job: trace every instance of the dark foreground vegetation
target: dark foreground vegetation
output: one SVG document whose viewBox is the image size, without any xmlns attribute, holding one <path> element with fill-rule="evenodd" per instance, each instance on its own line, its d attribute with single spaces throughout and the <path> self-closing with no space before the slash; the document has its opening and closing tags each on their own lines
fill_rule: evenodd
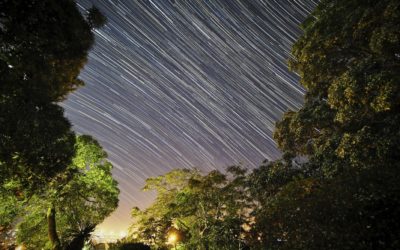
<svg viewBox="0 0 400 250">
<path fill-rule="evenodd" d="M 302 26 L 304 33 L 294 45 L 289 65 L 291 69 L 299 74 L 306 91 L 304 107 L 297 111 L 288 111 L 277 124 L 274 136 L 283 154 L 280 160 L 264 163 L 250 173 L 241 166 L 230 166 L 225 173 L 214 171 L 204 174 L 196 170 L 178 169 L 164 175 L 147 179 L 144 189 L 157 191 L 157 198 L 150 207 L 142 211 L 136 208 L 132 210 L 133 222 L 129 235 L 124 241 L 114 245 L 113 249 L 149 249 L 144 243 L 155 249 L 214 249 L 323 250 L 400 250 L 400 2 L 396 0 L 323 0 Z M 23 244 L 27 249 L 81 249 L 94 229 L 117 205 L 119 190 L 111 175 L 112 168 L 98 142 L 89 136 L 76 136 L 58 103 L 69 93 L 84 84 L 78 78 L 94 40 L 92 30 L 103 26 L 105 19 L 95 7 L 82 16 L 72 0 L 14 1 L 0 0 L 0 237 L 1 247 Z"/>
<path fill-rule="evenodd" d="M 106 159 L 106 154 L 95 139 L 85 135 L 76 136 L 72 130 L 69 121 L 63 116 L 63 110 L 57 103 L 63 100 L 70 92 L 83 85 L 78 76 L 87 59 L 87 54 L 94 41 L 92 30 L 101 27 L 106 20 L 96 8 L 89 9 L 83 17 L 72 0 L 12 1 L 0 0 L 0 196 L 0 236 L 1 248 L 12 248 L 15 244 L 22 245 L 28 249 L 81 249 L 96 226 L 117 207 L 119 190 L 111 175 L 112 166 Z"/>
</svg>

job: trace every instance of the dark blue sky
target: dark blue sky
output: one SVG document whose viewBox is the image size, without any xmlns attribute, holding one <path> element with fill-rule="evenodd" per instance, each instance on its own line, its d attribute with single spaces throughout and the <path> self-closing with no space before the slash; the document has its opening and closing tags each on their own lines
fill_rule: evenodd
<svg viewBox="0 0 400 250">
<path fill-rule="evenodd" d="M 275 123 L 287 109 L 298 109 L 301 105 L 304 91 L 298 83 L 298 76 L 288 71 L 287 64 L 291 46 L 301 33 L 299 25 L 315 6 L 317 0 L 208 0 L 174 1 L 162 0 L 134 1 L 102 0 L 97 1 L 79 0 L 79 4 L 83 9 L 95 4 L 108 18 L 108 24 L 100 30 L 95 31 L 96 43 L 89 55 L 89 61 L 80 75 L 87 85 L 72 94 L 62 105 L 77 132 L 94 136 L 104 148 L 114 166 L 113 174 L 121 190 L 119 207 L 102 226 L 103 230 L 123 231 L 130 222 L 129 211 L 134 206 L 145 207 L 155 195 L 140 191 L 146 178 L 166 173 L 175 168 L 188 168 L 197 167 L 205 172 L 241 162 L 249 168 L 254 168 L 264 159 L 277 159 L 280 154 L 272 138 Z"/>
</svg>

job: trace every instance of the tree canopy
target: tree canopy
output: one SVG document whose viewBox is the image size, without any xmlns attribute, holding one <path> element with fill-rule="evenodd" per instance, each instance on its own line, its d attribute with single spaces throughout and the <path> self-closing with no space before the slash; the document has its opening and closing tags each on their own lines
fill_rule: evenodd
<svg viewBox="0 0 400 250">
<path fill-rule="evenodd" d="M 177 245 L 186 249 L 230 249 L 244 244 L 245 225 L 249 214 L 247 209 L 249 200 L 243 187 L 245 170 L 239 166 L 229 167 L 229 174 L 225 175 L 215 170 L 204 176 L 196 170 L 174 170 L 162 176 L 150 178 L 146 181 L 145 190 L 155 190 L 157 194 L 156 200 L 153 205 L 143 211 L 137 208 L 131 210 L 134 221 L 130 230 L 130 237 L 144 242 L 154 247 L 165 247 L 172 243 L 168 239 L 171 234 L 175 235 Z"/>
<path fill-rule="evenodd" d="M 277 125 L 275 137 L 281 149 L 294 155 L 306 155 L 309 159 L 325 176 L 340 173 L 342 166 L 346 166 L 359 169 L 382 164 L 394 164 L 398 162 L 400 144 L 398 139 L 400 118 L 399 113 L 400 104 L 399 100 L 400 86 L 395 83 L 399 81 L 399 66 L 400 36 L 398 32 L 400 11 L 398 1 L 383 0 L 379 1 L 334 1 L 323 1 L 303 25 L 304 34 L 293 46 L 293 57 L 289 63 L 290 67 L 301 76 L 301 83 L 307 90 L 304 107 L 296 112 L 288 111 Z"/>
<path fill-rule="evenodd" d="M 67 94 L 83 84 L 78 78 L 79 73 L 87 59 L 87 54 L 93 43 L 92 26 L 99 27 L 105 20 L 96 8 L 92 9 L 87 20 L 81 15 L 74 1 L 66 0 L 55 1 L 45 0 L 43 1 L 0 1 L 0 131 L 0 164 L 1 184 L 10 179 L 24 180 L 24 187 L 33 190 L 64 170 L 69 165 L 74 154 L 75 137 L 69 122 L 63 115 L 63 109 L 55 103 L 65 98 Z"/>
<path fill-rule="evenodd" d="M 78 10 L 75 1 L 68 0 L 50 1 L 6 1 L 0 1 L 0 178 L 0 233 L 7 232 L 13 227 L 13 223 L 19 222 L 18 240 L 25 243 L 31 249 L 49 248 L 58 249 L 62 246 L 67 249 L 78 249 L 94 228 L 99 223 L 118 205 L 118 188 L 111 175 L 112 165 L 105 160 L 105 153 L 93 138 L 86 136 L 76 137 L 69 122 L 64 116 L 64 111 L 58 104 L 72 91 L 83 85 L 78 76 L 87 59 L 88 52 L 94 42 L 93 29 L 105 25 L 106 19 L 96 7 L 92 7 L 85 16 Z"/>
<path fill-rule="evenodd" d="M 118 197 L 119 191 L 117 186 L 117 182 L 113 179 L 111 174 L 112 166 L 106 159 L 106 154 L 101 148 L 97 141 L 89 136 L 78 136 L 76 142 L 76 154 L 72 163 L 67 170 L 73 174 L 67 179 L 58 179 L 57 185 L 40 195 L 36 195 L 28 202 L 21 220 L 18 226 L 17 241 L 32 249 L 52 248 L 52 242 L 47 237 L 47 231 L 53 226 L 58 238 L 63 249 L 81 249 L 84 243 L 90 236 L 96 225 L 103 221 L 118 205 Z M 49 209 L 54 209 L 53 214 L 55 221 L 55 225 L 50 225 L 48 221 L 49 214 L 46 215 Z"/>
<path fill-rule="evenodd" d="M 301 165 L 301 174 L 286 183 L 278 193 L 268 197 L 273 200 L 264 209 L 264 225 L 274 222 L 280 226 L 267 229 L 268 235 L 275 235 L 267 241 L 278 244 L 277 249 L 360 249 L 395 249 L 399 247 L 400 226 L 397 222 L 400 214 L 399 177 L 400 141 L 398 140 L 400 133 L 400 92 L 399 83 L 400 57 L 400 35 L 398 31 L 400 26 L 400 2 L 391 0 L 371 1 L 351 0 L 324 0 L 303 24 L 304 33 L 293 47 L 290 67 L 301 76 L 301 83 L 307 89 L 304 106 L 298 111 L 288 111 L 277 125 L 275 135 L 278 144 L 288 158 L 303 156 L 308 161 Z"/>
</svg>

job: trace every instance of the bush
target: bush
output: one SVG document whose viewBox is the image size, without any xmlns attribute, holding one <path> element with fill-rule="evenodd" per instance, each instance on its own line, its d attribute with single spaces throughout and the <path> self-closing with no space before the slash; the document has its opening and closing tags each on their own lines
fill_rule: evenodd
<svg viewBox="0 0 400 250">
<path fill-rule="evenodd" d="M 150 250 L 151 248 L 149 246 L 142 243 L 118 243 L 113 246 L 110 247 L 110 250 Z"/>
</svg>

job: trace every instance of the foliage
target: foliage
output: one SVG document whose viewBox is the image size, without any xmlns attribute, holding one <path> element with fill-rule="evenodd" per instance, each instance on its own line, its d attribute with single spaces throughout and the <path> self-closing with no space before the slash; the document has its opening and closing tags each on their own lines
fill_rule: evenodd
<svg viewBox="0 0 400 250">
<path fill-rule="evenodd" d="M 19 186 L 18 183 L 8 182 L 3 185 L 0 189 L 0 242 L 1 246 L 0 249 L 9 247 L 11 249 L 15 242 L 15 238 L 12 232 L 13 223 L 17 215 L 21 212 L 23 204 L 25 203 L 25 198 L 17 193 L 16 192 Z"/>
<path fill-rule="evenodd" d="M 142 243 L 116 243 L 111 245 L 110 246 L 109 250 L 149 250 L 152 249 L 148 246 Z"/>
<path fill-rule="evenodd" d="M 400 187 L 399 175 L 400 143 L 400 119 L 399 112 L 400 104 L 399 69 L 400 36 L 399 32 L 400 2 L 391 0 L 371 1 L 351 0 L 327 0 L 322 2 L 303 25 L 304 34 L 293 47 L 293 56 L 289 66 L 301 76 L 301 82 L 307 90 L 304 107 L 296 112 L 290 110 L 276 126 L 275 138 L 287 158 L 286 163 L 276 162 L 256 170 L 253 176 L 254 193 L 261 204 L 255 211 L 256 223 L 254 229 L 264 245 L 268 245 L 272 249 L 398 249 L 400 233 L 399 215 Z M 299 155 L 307 160 L 293 169 L 292 158 Z"/>
<path fill-rule="evenodd" d="M 94 6 L 92 6 L 88 11 L 87 16 L 87 20 L 91 28 L 100 28 L 105 25 L 107 21 L 106 17 L 102 14 L 98 8 Z"/>
<path fill-rule="evenodd" d="M 75 137 L 73 133 L 70 129 L 70 124 L 67 119 L 63 117 L 63 112 L 61 108 L 54 104 L 36 104 L 19 96 L 20 99 L 10 99 L 0 104 L 0 128 L 1 134 L 0 173 L 2 177 L 1 183 L 7 180 L 17 180 L 21 182 L 23 188 L 33 190 L 64 169 L 65 165 L 69 164 L 74 153 L 73 148 Z"/>
<path fill-rule="evenodd" d="M 245 176 L 246 170 L 236 166 L 228 168 L 230 176 L 214 171 L 202 176 L 197 170 L 174 170 L 163 176 L 147 179 L 145 189 L 158 191 L 156 200 L 150 207 L 143 211 L 135 208 L 131 211 L 134 222 L 131 228 L 131 237 L 158 248 L 167 247 L 167 235 L 172 229 L 178 238 L 177 245 L 183 249 L 230 249 L 234 246 L 243 246 L 246 222 L 249 220 L 248 215 L 249 198 L 244 187 Z"/>
<path fill-rule="evenodd" d="M 15 182 L 8 182 L 3 185 L 0 189 L 0 226 L 3 228 L 7 228 L 11 226 L 13 222 L 15 217 L 18 215 L 25 200 L 23 196 L 18 193 L 19 183 Z"/>
<path fill-rule="evenodd" d="M 174 212 L 173 208 L 174 206 L 173 202 L 176 196 L 187 186 L 190 179 L 198 176 L 200 174 L 196 171 L 192 171 L 185 169 L 180 170 L 175 170 L 168 173 L 163 176 L 154 177 L 146 180 L 146 184 L 143 190 L 154 190 L 158 193 L 155 201 L 150 207 L 143 211 L 136 207 L 132 209 L 132 216 L 135 222 L 130 229 L 132 238 L 153 246 L 161 247 L 165 246 L 167 229 L 172 226 L 172 215 Z"/>
<path fill-rule="evenodd" d="M 72 175 L 66 179 L 58 179 L 58 183 L 44 194 L 33 197 L 25 209 L 22 222 L 18 226 L 18 230 L 17 237 L 19 242 L 33 249 L 50 248 L 51 244 L 47 238 L 47 231 L 49 226 L 46 221 L 46 213 L 49 207 L 54 206 L 57 229 L 61 244 L 66 249 L 77 249 L 82 248 L 84 243 L 88 238 L 96 226 L 117 207 L 119 190 L 118 191 L 117 182 L 113 179 L 111 174 L 112 166 L 106 159 L 106 154 L 101 148 L 97 141 L 89 136 L 79 136 L 76 140 L 76 155 L 73 160 L 73 164 L 69 166 L 68 170 Z M 65 182 L 60 186 L 60 180 Z"/>
<path fill-rule="evenodd" d="M 0 5 L 2 22 L 0 39 L 1 47 L 1 58 L 6 81 L 1 85 L 6 97 L 10 97 L 18 91 L 32 91 L 32 98 L 43 95 L 49 97 L 52 101 L 60 100 L 77 87 L 82 85 L 81 81 L 77 79 L 80 70 L 86 61 L 87 53 L 93 43 L 93 35 L 88 24 L 84 19 L 73 1 L 66 0 L 54 1 L 47 0 L 43 1 L 35 1 L 27 4 L 23 1 L 1 1 Z M 10 80 L 17 80 L 16 82 Z"/>
<path fill-rule="evenodd" d="M 22 209 L 25 216 L 19 235 L 33 235 L 29 239 L 33 248 L 43 246 L 45 229 L 44 216 L 46 210 L 53 211 L 53 203 L 58 203 L 57 212 L 84 222 L 82 214 L 77 217 L 77 211 L 82 204 L 92 213 L 84 219 L 91 222 L 79 231 L 84 233 L 93 229 L 94 225 L 109 212 L 100 201 L 109 202 L 114 198 L 111 190 L 101 190 L 101 184 L 83 187 L 83 182 L 90 183 L 100 176 L 94 176 L 98 171 L 80 169 L 77 164 L 72 165 L 71 161 L 75 154 L 75 135 L 68 120 L 63 116 L 63 109 L 56 104 L 65 98 L 70 92 L 83 85 L 78 76 L 87 59 L 87 54 L 93 43 L 92 28 L 99 28 L 106 20 L 95 6 L 90 10 L 86 20 L 81 14 L 74 1 L 66 0 L 53 1 L 49 0 L 39 1 L 6 1 L 0 1 L 0 153 L 0 186 L 1 212 L 0 229 L 9 228 Z M 81 192 L 85 192 L 86 198 L 95 197 L 96 202 L 70 198 L 76 191 L 71 188 L 79 188 Z M 58 224 L 62 227 L 74 222 L 71 218 L 58 218 Z M 110 174 L 110 166 L 105 163 L 103 171 L 106 175 Z M 92 215 L 95 209 L 101 209 L 97 215 Z M 109 181 L 107 177 L 103 184 L 107 186 Z M 109 209 L 115 207 L 114 200 Z M 68 206 L 71 211 L 64 211 Z M 60 206 L 68 202 L 67 206 Z"/>
<path fill-rule="evenodd" d="M 343 0 L 323 1 L 315 11 L 303 25 L 305 33 L 293 46 L 293 57 L 290 61 L 290 67 L 301 75 L 301 82 L 307 90 L 304 107 L 297 112 L 289 111 L 277 125 L 275 136 L 279 146 L 288 153 L 308 156 L 311 163 L 325 176 L 334 175 L 341 172 L 343 165 L 359 169 L 373 166 L 385 162 L 392 164 L 398 161 L 400 145 L 398 139 L 400 118 L 399 113 L 400 101 L 399 68 L 400 36 L 398 32 L 400 15 L 399 2 L 394 0 L 371 1 L 357 0 L 347 1 Z"/>
<path fill-rule="evenodd" d="M 74 1 L 66 0 L 53 1 L 49 0 L 39 1 L 7 1 L 0 1 L 0 141 L 0 184 L 9 180 L 25 180 L 21 188 L 32 191 L 36 191 L 52 178 L 66 169 L 71 162 L 74 152 L 75 137 L 68 120 L 63 117 L 63 109 L 55 103 L 63 100 L 68 93 L 83 85 L 82 81 L 78 79 L 79 72 L 87 60 L 87 53 L 93 43 L 93 37 L 89 20 L 85 20 L 76 6 Z M 97 10 L 96 21 L 101 15 Z"/>
<path fill-rule="evenodd" d="M 269 249 L 396 249 L 398 243 L 398 233 L 399 227 L 396 219 L 400 214 L 400 199 L 399 195 L 400 188 L 398 184 L 399 168 L 374 168 L 348 172 L 344 175 L 327 180 L 314 177 L 305 177 L 297 176 L 279 187 L 275 193 L 265 192 L 265 196 L 258 199 L 261 205 L 255 208 L 254 213 L 256 223 L 252 229 L 253 233 L 258 239 L 259 246 L 269 246 Z M 273 185 L 270 180 L 266 183 L 254 183 L 259 190 Z M 257 176 L 250 176 L 250 180 L 258 180 Z M 272 171 L 264 169 L 265 173 Z M 265 176 L 260 178 L 266 180 Z"/>
</svg>

